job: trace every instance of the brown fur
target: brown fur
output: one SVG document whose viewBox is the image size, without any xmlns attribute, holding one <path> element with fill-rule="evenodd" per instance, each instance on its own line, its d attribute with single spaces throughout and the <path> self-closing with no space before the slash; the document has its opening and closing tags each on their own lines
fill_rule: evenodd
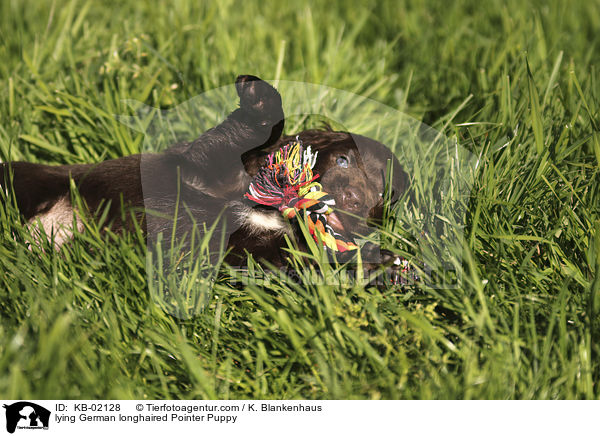
<svg viewBox="0 0 600 436">
<path fill-rule="evenodd" d="M 241 104 L 227 119 L 192 142 L 177 144 L 162 154 L 136 155 L 89 165 L 50 166 L 21 162 L 0 165 L 0 185 L 5 189 L 11 184 L 18 206 L 26 221 L 32 222 L 40 218 L 47 219 L 44 227 L 53 228 L 52 213 L 60 202 L 63 211 L 70 208 L 70 179 L 74 182 L 92 218 L 108 206 L 108 221 L 115 231 L 132 227 L 127 210 L 133 208 L 135 218 L 147 232 L 151 244 L 160 232 L 169 238 L 176 224 L 175 238 L 182 239 L 188 236 L 192 227 L 204 223 L 209 227 L 224 210 L 223 222 L 230 231 L 228 241 L 231 252 L 227 259 L 231 264 L 244 265 L 247 252 L 278 267 L 285 264 L 285 235 L 295 238 L 302 247 L 304 243 L 293 223 L 286 222 L 277 210 L 251 203 L 243 197 L 253 177 L 264 163 L 267 155 L 295 137 L 280 138 L 284 123 L 280 95 L 270 85 L 252 76 L 240 76 L 236 84 Z M 300 139 L 319 153 L 314 170 L 319 176 L 323 189 L 335 198 L 339 218 L 347 238 L 367 233 L 369 222 L 381 218 L 382 202 L 388 159 L 393 165 L 393 201 L 407 188 L 407 178 L 398 160 L 383 144 L 360 135 L 324 130 L 309 130 L 299 133 Z M 172 218 L 178 197 L 186 212 L 180 211 L 176 223 Z M 348 168 L 340 167 L 337 161 L 342 155 L 348 162 Z M 149 210 L 160 212 L 161 216 L 144 212 Z M 60 218 L 64 236 L 64 217 Z"/>
</svg>

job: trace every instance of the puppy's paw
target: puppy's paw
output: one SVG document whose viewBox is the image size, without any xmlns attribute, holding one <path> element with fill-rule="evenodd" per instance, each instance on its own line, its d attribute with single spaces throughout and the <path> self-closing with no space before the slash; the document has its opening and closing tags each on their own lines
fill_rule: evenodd
<svg viewBox="0 0 600 436">
<path fill-rule="evenodd" d="M 410 265 L 409 261 L 398 255 L 388 250 L 382 249 L 381 252 L 381 264 L 385 267 L 385 272 L 384 276 L 390 285 L 411 285 L 420 280 L 419 276 L 416 270 Z"/>
<path fill-rule="evenodd" d="M 278 123 L 283 120 L 283 112 L 281 98 L 276 89 L 266 82 L 254 76 L 248 75 L 239 75 L 236 81 L 236 89 L 240 99 L 240 108 L 245 114 L 253 119 L 261 126 L 271 126 Z"/>
</svg>

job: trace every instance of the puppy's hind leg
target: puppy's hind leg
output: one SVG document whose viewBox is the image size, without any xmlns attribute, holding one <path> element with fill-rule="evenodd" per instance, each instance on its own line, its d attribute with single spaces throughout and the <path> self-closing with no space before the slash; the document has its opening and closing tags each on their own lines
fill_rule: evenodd
<svg viewBox="0 0 600 436">
<path fill-rule="evenodd" d="M 240 75 L 236 81 L 236 89 L 240 99 L 240 117 L 254 132 L 257 136 L 257 140 L 250 144 L 243 145 L 244 151 L 250 150 L 251 148 L 271 145 L 280 137 L 284 126 L 284 116 L 282 105 L 281 97 L 277 91 L 269 84 L 254 76 L 246 75 Z"/>
<path fill-rule="evenodd" d="M 274 87 L 254 76 L 245 75 L 237 77 L 236 88 L 239 98 L 239 108 L 233 111 L 222 123 L 207 131 L 192 142 L 179 144 L 166 151 L 182 169 L 184 181 L 191 187 L 213 196 L 232 199 L 241 196 L 250 181 L 244 169 L 241 157 L 243 153 L 253 149 L 266 147 L 276 142 L 281 135 L 284 125 L 284 116 L 280 95 Z"/>
<path fill-rule="evenodd" d="M 240 101 L 240 107 L 232 112 L 222 123 L 204 133 L 194 141 L 177 145 L 168 150 L 169 154 L 182 156 L 187 161 L 201 167 L 208 167 L 221 156 L 231 157 L 231 153 L 240 154 L 257 147 L 267 146 L 275 142 L 282 133 L 284 125 L 284 116 L 280 94 L 271 85 L 254 76 L 243 75 L 238 77 L 236 81 L 236 88 Z"/>
</svg>

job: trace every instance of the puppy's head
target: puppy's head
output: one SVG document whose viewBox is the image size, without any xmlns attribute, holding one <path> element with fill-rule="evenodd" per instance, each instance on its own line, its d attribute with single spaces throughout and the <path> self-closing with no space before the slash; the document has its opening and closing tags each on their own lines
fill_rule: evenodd
<svg viewBox="0 0 600 436">
<path fill-rule="evenodd" d="M 386 182 L 388 178 L 388 161 L 391 161 L 392 174 L 389 199 L 393 203 L 404 193 L 408 185 L 408 176 L 403 170 L 398 160 L 386 146 L 370 138 L 345 132 L 337 132 L 318 130 L 309 130 L 298 134 L 305 146 L 311 145 L 313 151 L 319 151 L 313 172 L 320 175 L 318 181 L 325 191 L 336 200 L 335 212 L 328 216 L 328 223 L 339 233 L 348 237 L 367 235 L 369 225 L 382 219 Z M 281 140 L 280 144 L 294 139 L 289 137 Z"/>
</svg>

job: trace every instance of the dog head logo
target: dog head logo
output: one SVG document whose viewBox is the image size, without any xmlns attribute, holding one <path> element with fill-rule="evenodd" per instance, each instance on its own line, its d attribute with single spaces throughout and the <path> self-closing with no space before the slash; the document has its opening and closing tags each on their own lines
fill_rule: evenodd
<svg viewBox="0 0 600 436">
<path fill-rule="evenodd" d="M 6 410 L 6 428 L 9 433 L 14 433 L 17 428 L 22 429 L 48 429 L 50 416 L 51 412 L 48 410 L 34 403 L 22 401 L 24 402 L 18 402 L 11 405 L 2 405 Z"/>
</svg>

